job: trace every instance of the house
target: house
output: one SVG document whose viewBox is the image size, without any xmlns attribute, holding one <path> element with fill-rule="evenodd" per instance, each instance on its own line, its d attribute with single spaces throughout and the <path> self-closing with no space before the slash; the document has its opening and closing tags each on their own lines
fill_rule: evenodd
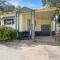
<svg viewBox="0 0 60 60">
<path fill-rule="evenodd" d="M 48 36 L 56 34 L 55 33 L 55 28 L 56 30 L 55 25 L 55 17 L 54 19 L 56 12 L 57 8 L 53 7 L 55 8 L 50 8 L 36 9 L 32 9 L 34 10 L 24 7 L 19 11 L 20 12 L 16 11 L 10 12 L 0 13 L 0 25 L 5 25 L 3 26 L 11 27 L 15 29 L 19 32 L 19 37 L 22 38 L 28 37 L 31 36 L 29 37 L 33 36 L 34 38 L 34 34 L 36 36 Z M 58 10 L 59 10 L 59 9 L 58 8 Z"/>
</svg>

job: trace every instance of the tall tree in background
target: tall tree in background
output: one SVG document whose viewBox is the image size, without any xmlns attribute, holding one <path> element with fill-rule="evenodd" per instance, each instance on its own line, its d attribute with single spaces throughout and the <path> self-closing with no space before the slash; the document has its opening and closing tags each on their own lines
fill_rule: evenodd
<svg viewBox="0 0 60 60">
<path fill-rule="evenodd" d="M 0 0 L 0 11 L 3 11 L 5 6 L 5 0 Z"/>
<path fill-rule="evenodd" d="M 58 13 L 58 19 L 57 20 L 60 25 L 60 13 Z"/>
<path fill-rule="evenodd" d="M 0 11 L 5 12 L 14 11 L 15 10 L 15 6 L 11 4 L 8 4 L 10 3 L 6 1 L 8 0 L 0 0 Z"/>
<path fill-rule="evenodd" d="M 42 2 L 44 6 L 47 5 L 49 7 L 60 7 L 60 0 L 42 0 Z"/>
</svg>

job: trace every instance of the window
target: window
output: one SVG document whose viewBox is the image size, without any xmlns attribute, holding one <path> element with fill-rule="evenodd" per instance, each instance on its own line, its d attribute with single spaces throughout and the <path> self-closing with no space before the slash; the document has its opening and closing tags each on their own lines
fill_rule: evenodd
<svg viewBox="0 0 60 60">
<path fill-rule="evenodd" d="M 5 19 L 4 22 L 4 24 L 14 24 L 14 19 Z"/>
<path fill-rule="evenodd" d="M 50 31 L 50 25 L 41 25 L 41 30 L 44 31 Z"/>
</svg>

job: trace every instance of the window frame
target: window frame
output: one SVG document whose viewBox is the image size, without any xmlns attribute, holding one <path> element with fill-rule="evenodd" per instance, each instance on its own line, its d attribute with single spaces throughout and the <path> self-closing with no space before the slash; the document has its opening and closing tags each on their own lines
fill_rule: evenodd
<svg viewBox="0 0 60 60">
<path fill-rule="evenodd" d="M 45 25 L 41 25 L 41 31 L 50 31 L 51 29 L 51 28 L 50 24 L 43 24 Z M 46 28 L 47 28 L 47 29 L 46 30 Z"/>
<path fill-rule="evenodd" d="M 13 25 L 14 23 L 14 18 L 5 18 L 4 21 L 4 25 Z"/>
</svg>

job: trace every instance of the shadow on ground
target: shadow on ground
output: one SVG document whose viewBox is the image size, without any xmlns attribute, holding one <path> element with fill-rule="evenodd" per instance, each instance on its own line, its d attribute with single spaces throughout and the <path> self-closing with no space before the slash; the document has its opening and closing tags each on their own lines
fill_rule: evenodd
<svg viewBox="0 0 60 60">
<path fill-rule="evenodd" d="M 16 40 L 11 42 L 7 42 L 1 43 L 2 45 L 13 48 L 17 49 L 23 47 L 34 47 L 40 45 L 47 45 L 58 46 L 54 38 L 48 37 L 40 37 L 40 39 L 28 40 Z"/>
</svg>

